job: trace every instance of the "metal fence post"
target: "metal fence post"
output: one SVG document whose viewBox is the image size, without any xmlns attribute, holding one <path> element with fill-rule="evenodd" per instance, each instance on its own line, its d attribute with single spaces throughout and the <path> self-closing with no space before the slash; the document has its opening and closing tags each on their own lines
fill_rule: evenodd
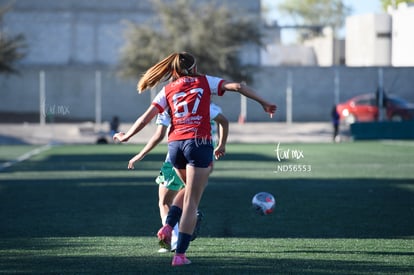
<svg viewBox="0 0 414 275">
<path fill-rule="evenodd" d="M 42 69 L 39 73 L 39 104 L 40 102 L 39 111 L 40 116 L 39 119 L 40 125 L 45 125 L 46 123 L 46 86 L 45 73 Z"/>
<path fill-rule="evenodd" d="M 383 103 L 384 103 L 384 91 L 383 74 L 383 70 L 382 68 L 378 68 L 378 99 L 377 97 L 378 103 L 378 119 L 379 121 L 383 121 L 384 119 L 384 107 L 385 107 Z"/>
<path fill-rule="evenodd" d="M 102 82 L 101 84 L 102 78 L 101 71 L 99 70 L 98 69 L 95 73 L 95 126 L 100 126 L 102 122 Z"/>
<path fill-rule="evenodd" d="M 340 94 L 340 80 L 338 68 L 336 67 L 334 71 L 334 104 L 337 105 L 339 103 L 340 99 L 339 100 Z"/>
<path fill-rule="evenodd" d="M 287 124 L 291 124 L 292 122 L 292 114 L 293 110 L 292 105 L 292 93 L 293 95 L 292 86 L 292 72 L 289 70 L 287 73 L 287 79 L 286 98 L 286 122 Z"/>
</svg>

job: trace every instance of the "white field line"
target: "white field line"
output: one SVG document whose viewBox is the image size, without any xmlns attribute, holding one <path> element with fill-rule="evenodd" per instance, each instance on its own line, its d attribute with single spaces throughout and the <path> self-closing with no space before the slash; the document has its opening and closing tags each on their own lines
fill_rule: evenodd
<svg viewBox="0 0 414 275">
<path fill-rule="evenodd" d="M 4 170 L 5 169 L 14 165 L 14 164 L 22 162 L 30 158 L 47 150 L 51 148 L 53 146 L 49 144 L 32 150 L 20 156 L 13 160 L 0 164 L 0 171 Z"/>
</svg>

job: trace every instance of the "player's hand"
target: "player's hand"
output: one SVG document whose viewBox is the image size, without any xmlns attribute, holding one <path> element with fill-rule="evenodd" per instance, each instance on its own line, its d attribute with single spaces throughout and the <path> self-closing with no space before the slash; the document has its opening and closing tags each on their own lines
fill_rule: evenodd
<svg viewBox="0 0 414 275">
<path fill-rule="evenodd" d="M 125 135 L 125 133 L 121 132 L 117 132 L 119 133 L 114 134 L 113 138 L 114 142 L 124 142 L 128 140 Z"/>
<path fill-rule="evenodd" d="M 216 160 L 217 160 L 225 155 L 225 146 L 223 145 L 219 145 L 214 151 L 214 155 Z"/>
<path fill-rule="evenodd" d="M 277 108 L 277 106 L 276 105 L 271 103 L 266 102 L 262 105 L 265 112 L 270 114 L 270 118 L 272 118 L 274 113 L 276 112 Z"/>
<path fill-rule="evenodd" d="M 130 158 L 128 165 L 128 169 L 132 170 L 136 168 L 134 166 L 135 162 L 136 162 L 141 160 L 142 158 L 140 154 L 135 155 L 131 160 Z"/>
<path fill-rule="evenodd" d="M 135 169 L 134 165 L 135 161 L 134 158 L 130 160 L 128 164 L 128 169 L 132 170 Z"/>
</svg>

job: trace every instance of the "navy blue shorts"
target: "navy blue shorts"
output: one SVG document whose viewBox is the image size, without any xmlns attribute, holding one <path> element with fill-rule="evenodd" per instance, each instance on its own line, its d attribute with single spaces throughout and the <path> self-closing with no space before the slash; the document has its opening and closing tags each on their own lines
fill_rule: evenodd
<svg viewBox="0 0 414 275">
<path fill-rule="evenodd" d="M 202 168 L 206 168 L 210 166 L 213 160 L 212 158 L 213 154 L 213 146 L 211 140 L 197 139 L 190 139 L 184 140 L 172 141 L 168 143 L 168 147 L 169 157 L 171 162 L 175 168 L 180 169 L 185 169 L 187 164 L 191 166 Z"/>
</svg>

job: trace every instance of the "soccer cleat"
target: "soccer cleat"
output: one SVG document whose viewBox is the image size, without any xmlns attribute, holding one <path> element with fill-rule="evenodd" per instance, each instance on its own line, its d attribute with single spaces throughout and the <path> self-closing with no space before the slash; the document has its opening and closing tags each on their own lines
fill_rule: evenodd
<svg viewBox="0 0 414 275">
<path fill-rule="evenodd" d="M 166 249 L 169 250 L 171 249 L 171 244 L 172 228 L 170 225 L 166 224 L 158 231 L 157 236 L 159 240 L 159 244 L 161 247 Z"/>
<path fill-rule="evenodd" d="M 178 266 L 191 264 L 191 261 L 188 259 L 187 258 L 185 254 L 175 254 L 172 260 L 172 266 Z"/>
<path fill-rule="evenodd" d="M 161 247 L 158 251 L 158 253 L 165 253 L 169 251 L 170 250 L 168 250 L 165 248 Z"/>
<path fill-rule="evenodd" d="M 197 210 L 197 219 L 195 227 L 190 241 L 192 241 L 196 239 L 200 232 L 201 225 L 204 214 L 199 210 Z"/>
</svg>

